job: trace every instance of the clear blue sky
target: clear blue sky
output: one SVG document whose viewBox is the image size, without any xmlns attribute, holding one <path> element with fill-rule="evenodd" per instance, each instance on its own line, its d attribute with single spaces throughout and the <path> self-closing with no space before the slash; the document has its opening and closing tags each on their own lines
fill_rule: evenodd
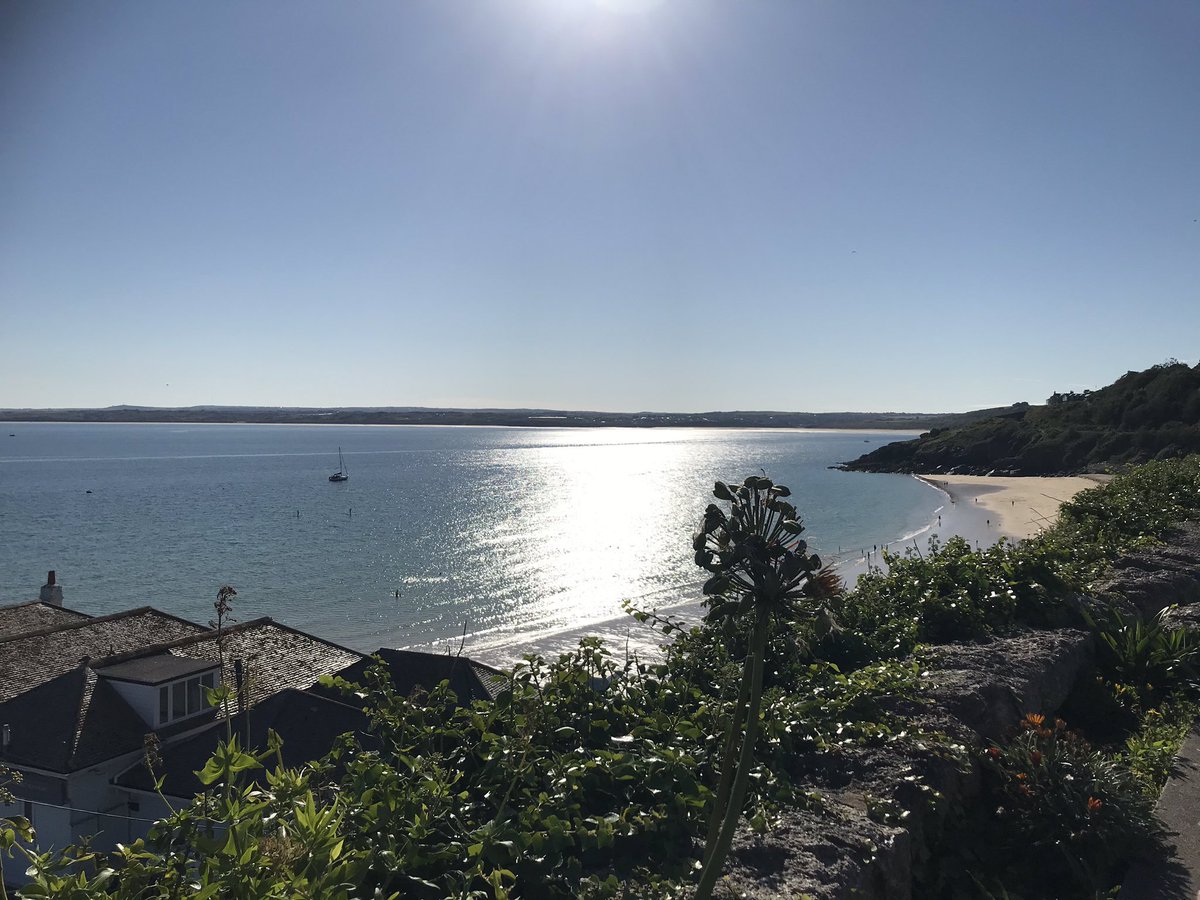
<svg viewBox="0 0 1200 900">
<path fill-rule="evenodd" d="M 617 410 L 961 410 L 1098 385 L 1170 357 L 1196 362 L 1200 328 L 1200 4 L 1189 2 L 797 2 L 793 0 L 371 0 L 312 2 L 11 0 L 0 7 L 0 407 L 149 404 L 528 406 Z"/>
</svg>

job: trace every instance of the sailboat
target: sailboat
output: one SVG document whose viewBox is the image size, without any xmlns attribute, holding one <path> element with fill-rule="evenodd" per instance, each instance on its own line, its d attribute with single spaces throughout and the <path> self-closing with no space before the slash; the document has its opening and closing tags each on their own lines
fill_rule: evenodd
<svg viewBox="0 0 1200 900">
<path fill-rule="evenodd" d="M 341 448 L 339 446 L 339 467 L 338 471 L 328 477 L 329 482 L 343 482 L 348 481 L 348 475 L 342 454 Z"/>
</svg>

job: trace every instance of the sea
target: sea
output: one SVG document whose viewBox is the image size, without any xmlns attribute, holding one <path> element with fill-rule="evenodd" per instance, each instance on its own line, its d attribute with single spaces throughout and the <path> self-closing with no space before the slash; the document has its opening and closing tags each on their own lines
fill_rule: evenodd
<svg viewBox="0 0 1200 900">
<path fill-rule="evenodd" d="M 685 429 L 588 429 L 384 426 L 2 423 L 0 427 L 0 604 L 35 599 L 49 569 L 55 570 L 67 605 L 98 616 L 147 604 L 198 622 L 210 621 L 218 588 L 231 584 L 237 591 L 234 616 L 243 621 L 264 616 L 356 649 L 456 646 L 472 649 L 514 643 L 620 616 L 626 599 L 641 608 L 668 608 L 697 600 L 703 574 L 694 564 L 691 538 L 716 482 L 762 473 L 790 487 L 815 552 L 852 570 L 874 547 L 914 541 L 929 531 L 945 495 L 909 476 L 839 472 L 829 467 L 915 433 L 858 431 Z M 331 484 L 341 449 L 350 480 Z"/>
</svg>

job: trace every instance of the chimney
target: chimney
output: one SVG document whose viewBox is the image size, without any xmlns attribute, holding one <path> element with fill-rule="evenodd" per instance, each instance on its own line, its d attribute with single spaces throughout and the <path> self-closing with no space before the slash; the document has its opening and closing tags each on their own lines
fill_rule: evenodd
<svg viewBox="0 0 1200 900">
<path fill-rule="evenodd" d="M 63 593 L 62 586 L 56 583 L 56 573 L 53 569 L 48 572 L 47 582 L 41 589 L 39 595 L 39 600 L 48 604 L 61 607 L 63 604 Z"/>
</svg>

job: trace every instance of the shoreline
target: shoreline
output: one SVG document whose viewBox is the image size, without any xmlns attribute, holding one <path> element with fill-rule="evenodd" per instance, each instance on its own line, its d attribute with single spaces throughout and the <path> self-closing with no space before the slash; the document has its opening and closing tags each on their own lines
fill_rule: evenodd
<svg viewBox="0 0 1200 900">
<path fill-rule="evenodd" d="M 992 544 L 1002 537 L 1018 540 L 1035 536 L 1055 522 L 1060 507 L 1081 491 L 1095 487 L 1103 481 L 1097 476 L 987 476 L 930 474 L 913 476 L 946 495 L 951 504 L 955 524 L 971 532 L 962 536 Z"/>
<path fill-rule="evenodd" d="M 832 561 L 851 591 L 860 576 L 882 566 L 881 550 L 901 551 L 910 544 L 919 548 L 934 536 L 942 543 L 955 535 L 963 538 L 976 549 L 988 548 L 1002 539 L 1019 540 L 1034 536 L 1054 521 L 1060 506 L 1081 491 L 1102 484 L 1104 476 L 1018 477 L 912 475 L 947 500 L 936 509 L 929 524 L 917 532 L 877 546 L 863 554 Z M 653 626 L 624 615 L 581 626 L 564 628 L 558 631 L 493 643 L 472 653 L 468 647 L 464 652 L 471 658 L 496 667 L 510 667 L 527 654 L 536 654 L 551 659 L 577 648 L 580 638 L 591 636 L 600 637 L 616 656 L 624 654 L 646 661 L 660 658 L 664 635 Z M 705 612 L 702 597 L 650 608 L 662 615 L 697 625 Z"/>
</svg>

